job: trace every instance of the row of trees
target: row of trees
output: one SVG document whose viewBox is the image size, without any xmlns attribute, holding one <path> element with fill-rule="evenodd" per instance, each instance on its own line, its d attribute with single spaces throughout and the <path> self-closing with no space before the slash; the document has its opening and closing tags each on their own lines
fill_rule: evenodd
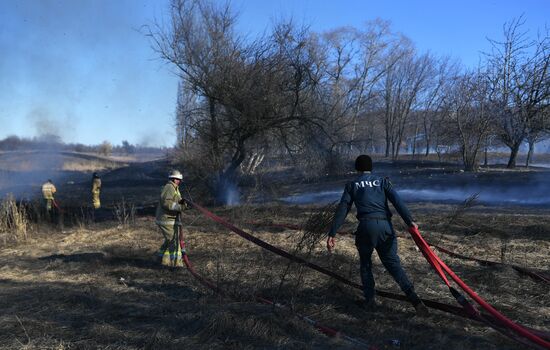
<svg viewBox="0 0 550 350">
<path fill-rule="evenodd" d="M 515 167 L 519 148 L 526 141 L 529 145 L 528 162 L 536 143 L 547 137 L 550 129 L 548 64 L 550 60 L 548 31 L 532 39 L 522 31 L 523 18 L 504 25 L 503 41 L 491 41 L 492 50 L 484 55 L 479 67 L 469 70 L 449 58 L 418 52 L 408 37 L 392 31 L 388 23 L 380 20 L 372 22 L 362 28 L 340 28 L 319 34 L 290 22 L 276 23 L 269 33 L 252 39 L 239 34 L 236 29 L 236 18 L 229 5 L 218 5 L 206 0 L 173 0 L 171 4 L 171 23 L 169 27 L 150 28 L 148 33 L 159 55 L 175 66 L 180 77 L 176 118 L 180 145 L 188 158 L 200 158 L 203 165 L 216 172 L 220 179 L 233 178 L 239 169 L 252 172 L 267 154 L 308 160 L 331 171 L 338 169 L 340 160 L 362 152 L 383 152 L 387 157 L 398 158 L 403 151 L 428 154 L 443 148 L 460 151 L 466 170 L 476 170 L 482 150 L 504 145 L 510 149 L 509 168 Z"/>
<path fill-rule="evenodd" d="M 64 143 L 60 137 L 56 135 L 47 134 L 37 137 L 29 138 L 25 138 L 12 135 L 0 140 L 0 151 L 17 151 L 40 150 L 73 151 L 77 152 L 96 153 L 107 156 L 113 153 L 130 155 L 139 152 L 157 151 L 159 149 L 133 145 L 125 140 L 119 145 L 113 145 L 108 141 L 104 141 L 98 145 L 89 145 L 68 143 Z"/>
</svg>

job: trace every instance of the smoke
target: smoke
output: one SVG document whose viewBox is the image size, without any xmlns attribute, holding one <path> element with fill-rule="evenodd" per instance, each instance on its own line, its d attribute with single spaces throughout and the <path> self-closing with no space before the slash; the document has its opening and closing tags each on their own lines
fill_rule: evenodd
<svg viewBox="0 0 550 350">
<path fill-rule="evenodd" d="M 168 136 L 164 133 L 160 133 L 156 130 L 150 130 L 146 132 L 143 132 L 140 136 L 138 140 L 137 145 L 143 147 L 151 147 L 166 146 L 172 142 L 173 138 Z"/>
<path fill-rule="evenodd" d="M 31 126 L 32 129 L 34 129 L 34 133 L 38 140 L 54 144 L 59 143 L 75 134 L 76 119 L 70 114 L 68 114 L 63 117 L 60 116 L 54 117 L 46 107 L 35 107 L 26 114 L 27 124 Z"/>
<path fill-rule="evenodd" d="M 472 183 L 465 185 L 458 181 L 463 179 L 450 175 L 445 179 L 445 183 L 426 183 L 421 187 L 414 183 L 409 187 L 403 187 L 397 188 L 398 194 L 407 202 L 460 203 L 475 194 L 479 193 L 476 203 L 493 206 L 499 205 L 542 206 L 550 205 L 550 177 L 545 172 L 522 174 L 521 178 L 516 174 L 494 174 L 492 180 L 484 183 Z M 338 190 L 333 190 L 303 193 L 291 196 L 280 198 L 281 201 L 294 204 L 327 204 L 339 199 L 342 193 L 342 189 Z"/>
<path fill-rule="evenodd" d="M 61 127 L 60 122 L 52 118 L 48 115 L 47 111 L 42 108 L 37 107 L 32 110 L 28 115 L 29 122 L 33 125 L 38 136 L 45 135 L 54 135 L 60 137 L 60 133 Z"/>
<path fill-rule="evenodd" d="M 325 191 L 306 193 L 297 195 L 287 196 L 279 199 L 282 201 L 293 204 L 311 204 L 315 203 L 320 204 L 328 204 L 338 200 L 340 195 L 342 194 L 342 190 L 334 190 L 330 191 Z"/>
<path fill-rule="evenodd" d="M 30 149 L 19 150 L 3 153 L 0 158 L 0 198 L 10 193 L 18 199 L 30 200 L 41 196 L 40 186 L 50 178 L 56 185 L 66 182 L 68 178 L 75 175 L 68 172 L 61 172 L 65 159 L 61 152 L 63 148 L 63 137 L 71 135 L 74 131 L 74 119 L 71 115 L 67 115 L 63 118 L 57 118 L 52 115 L 47 107 L 33 107 L 26 115 L 25 121 L 29 131 L 35 135 L 34 139 L 28 140 Z"/>
<path fill-rule="evenodd" d="M 234 181 L 227 178 L 220 178 L 217 182 L 217 190 L 216 201 L 220 204 L 228 206 L 234 206 L 240 204 L 240 193 L 237 186 Z"/>
<path fill-rule="evenodd" d="M 547 191 L 534 190 L 517 188 L 507 190 L 500 188 L 480 187 L 456 188 L 448 187 L 450 188 L 433 189 L 411 188 L 406 188 L 398 190 L 399 195 L 407 202 L 423 202 L 446 203 L 460 203 L 471 196 L 479 192 L 478 203 L 490 205 L 507 205 L 540 206 L 550 204 L 550 193 Z M 306 193 L 280 198 L 281 201 L 294 204 L 327 204 L 339 199 L 343 191 L 326 191 Z"/>
<path fill-rule="evenodd" d="M 9 156 L 4 155 L 0 164 L 0 199 L 9 193 L 14 195 L 18 200 L 23 199 L 28 200 L 41 197 L 40 185 L 51 178 L 56 186 L 66 181 L 66 179 L 72 175 L 67 172 L 61 172 L 58 170 L 63 162 L 62 158 L 58 152 L 45 150 L 47 151 L 33 151 L 15 152 L 12 160 Z"/>
<path fill-rule="evenodd" d="M 402 189 L 399 192 L 404 199 L 409 201 L 430 202 L 458 203 L 463 201 L 467 198 L 479 192 L 478 203 L 493 205 L 512 205 L 537 206 L 550 204 L 550 198 L 547 193 L 532 193 L 528 196 L 525 195 L 526 191 L 519 188 L 510 189 L 506 189 L 495 187 L 471 187 L 467 188 L 427 189 Z M 529 189 L 527 192 L 531 192 Z"/>
</svg>

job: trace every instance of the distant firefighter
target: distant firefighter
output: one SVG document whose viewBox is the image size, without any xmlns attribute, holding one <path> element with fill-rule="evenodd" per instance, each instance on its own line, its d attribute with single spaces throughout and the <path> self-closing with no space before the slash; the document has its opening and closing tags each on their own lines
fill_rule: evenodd
<svg viewBox="0 0 550 350">
<path fill-rule="evenodd" d="M 164 241 L 158 252 L 158 258 L 161 264 L 166 266 L 177 267 L 183 266 L 182 255 L 182 250 L 180 244 L 180 231 L 181 223 L 180 214 L 187 206 L 179 191 L 179 186 L 183 178 L 181 172 L 174 170 L 169 175 L 169 180 L 162 190 L 156 212 L 156 223 L 159 227 L 163 235 Z"/>
<path fill-rule="evenodd" d="M 42 186 L 42 191 L 43 197 L 45 204 L 47 213 L 51 213 L 52 212 L 52 208 L 54 204 L 54 195 L 56 192 L 56 188 L 53 183 L 51 179 L 48 179 Z"/>
<path fill-rule="evenodd" d="M 91 188 L 92 196 L 92 200 L 94 209 L 99 209 L 101 206 L 100 200 L 101 180 L 98 174 L 97 173 L 93 173 L 92 184 L 92 190 Z"/>
</svg>

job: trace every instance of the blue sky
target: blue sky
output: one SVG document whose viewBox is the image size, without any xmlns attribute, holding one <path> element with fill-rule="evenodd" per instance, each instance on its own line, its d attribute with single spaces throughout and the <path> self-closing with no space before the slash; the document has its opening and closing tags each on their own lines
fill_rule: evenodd
<svg viewBox="0 0 550 350">
<path fill-rule="evenodd" d="M 106 139 L 118 145 L 123 140 L 147 145 L 170 146 L 175 142 L 174 115 L 177 79 L 168 65 L 157 58 L 146 37 L 137 30 L 142 26 L 166 18 L 167 0 L 0 0 L 0 138 L 13 134 L 30 137 L 45 133 L 58 133 L 64 141 L 97 144 Z M 299 23 L 309 24 L 314 31 L 323 31 L 342 26 L 359 26 L 378 17 L 392 22 L 393 29 L 410 37 L 420 50 L 458 58 L 467 66 L 476 66 L 480 51 L 489 49 L 487 37 L 500 38 L 503 23 L 523 14 L 526 20 L 525 29 L 534 34 L 550 22 L 550 1 L 546 0 L 464 0 L 354 1 L 302 0 L 232 0 L 233 7 L 240 13 L 239 29 L 253 36 L 278 19 L 292 17 Z"/>
</svg>

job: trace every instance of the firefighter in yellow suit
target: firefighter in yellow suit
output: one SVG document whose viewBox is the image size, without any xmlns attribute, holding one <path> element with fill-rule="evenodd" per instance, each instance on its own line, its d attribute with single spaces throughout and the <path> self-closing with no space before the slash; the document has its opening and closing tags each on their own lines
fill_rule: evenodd
<svg viewBox="0 0 550 350">
<path fill-rule="evenodd" d="M 54 195 L 56 192 L 56 188 L 53 183 L 51 179 L 48 179 L 42 186 L 42 193 L 46 208 L 46 212 L 51 215 L 54 199 Z"/>
<path fill-rule="evenodd" d="M 101 180 L 98 174 L 97 173 L 93 173 L 92 184 L 92 190 L 91 188 L 92 196 L 92 201 L 94 209 L 99 209 L 101 206 L 100 200 Z"/>
<path fill-rule="evenodd" d="M 183 200 L 179 191 L 179 186 L 183 178 L 181 172 L 174 170 L 169 175 L 169 180 L 162 190 L 156 212 L 156 223 L 159 227 L 164 238 L 164 241 L 158 252 L 158 257 L 162 265 L 166 266 L 177 267 L 183 266 L 182 255 L 179 239 L 180 229 L 181 225 L 180 216 L 181 211 L 187 208 L 185 201 Z"/>
</svg>

